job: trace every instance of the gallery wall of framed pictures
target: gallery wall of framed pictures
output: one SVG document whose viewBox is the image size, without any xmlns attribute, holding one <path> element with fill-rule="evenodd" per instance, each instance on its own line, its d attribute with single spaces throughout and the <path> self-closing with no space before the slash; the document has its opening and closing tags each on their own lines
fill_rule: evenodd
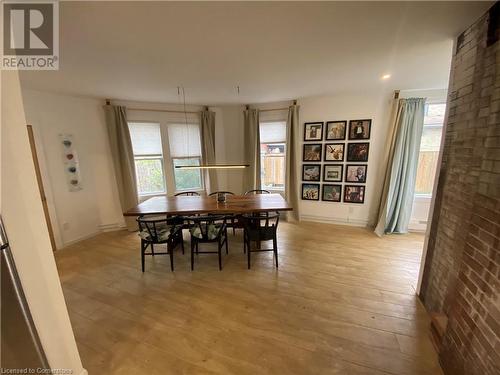
<svg viewBox="0 0 500 375">
<path fill-rule="evenodd" d="M 372 119 L 360 119 L 347 121 L 308 122 L 304 124 L 302 167 L 302 185 L 301 196 L 303 200 L 352 203 L 363 204 L 365 200 L 365 192 L 366 188 L 371 129 Z"/>
</svg>

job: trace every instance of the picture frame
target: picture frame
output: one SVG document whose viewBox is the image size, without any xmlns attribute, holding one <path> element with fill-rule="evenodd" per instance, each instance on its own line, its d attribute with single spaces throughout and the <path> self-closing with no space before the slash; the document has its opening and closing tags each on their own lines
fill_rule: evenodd
<svg viewBox="0 0 500 375">
<path fill-rule="evenodd" d="M 321 141 L 323 138 L 323 127 L 324 123 L 322 122 L 311 122 L 307 123 L 304 123 L 304 141 Z"/>
<path fill-rule="evenodd" d="M 366 140 L 370 139 L 371 125 L 372 119 L 361 119 L 359 120 L 350 120 L 349 125 L 349 140 Z"/>
<path fill-rule="evenodd" d="M 343 165 L 341 164 L 324 164 L 323 169 L 323 181 L 326 182 L 342 182 L 343 172 Z"/>
<path fill-rule="evenodd" d="M 326 124 L 325 136 L 325 140 L 345 140 L 346 138 L 347 121 L 327 121 Z"/>
<path fill-rule="evenodd" d="M 344 203 L 350 203 L 363 204 L 365 199 L 365 186 L 363 185 L 345 185 L 344 188 L 344 200 L 343 198 Z"/>
<path fill-rule="evenodd" d="M 303 144 L 303 161 L 310 161 L 308 162 L 316 161 L 320 162 L 321 161 L 322 153 L 322 144 L 318 143 L 314 143 L 316 144 Z"/>
<path fill-rule="evenodd" d="M 315 181 L 319 182 L 321 179 L 321 165 L 319 164 L 303 164 L 302 173 L 302 180 L 305 181 Z"/>
<path fill-rule="evenodd" d="M 318 184 L 311 184 L 303 183 L 302 186 L 302 200 L 308 200 L 319 201 L 320 195 L 320 185 Z"/>
<path fill-rule="evenodd" d="M 366 183 L 367 171 L 367 164 L 347 164 L 346 167 L 345 182 L 354 183 Z"/>
<path fill-rule="evenodd" d="M 341 202 L 342 192 L 342 185 L 340 184 L 323 184 L 322 189 L 322 201 L 335 202 Z"/>
<path fill-rule="evenodd" d="M 361 143 L 348 143 L 347 152 L 347 161 L 350 162 L 366 162 L 368 161 L 369 151 L 369 144 L 368 142 L 364 143 L 365 142 Z"/>
<path fill-rule="evenodd" d="M 326 143 L 325 146 L 324 157 L 324 161 L 337 162 L 342 162 L 344 159 L 345 148 L 345 144 L 343 143 Z"/>
</svg>

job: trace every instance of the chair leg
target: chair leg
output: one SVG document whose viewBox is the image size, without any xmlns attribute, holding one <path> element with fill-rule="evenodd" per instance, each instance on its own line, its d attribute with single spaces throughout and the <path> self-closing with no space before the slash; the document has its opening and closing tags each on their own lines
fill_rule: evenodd
<svg viewBox="0 0 500 375">
<path fill-rule="evenodd" d="M 154 246 L 152 242 L 151 244 L 151 251 L 153 258 L 155 254 L 154 251 Z"/>
<path fill-rule="evenodd" d="M 194 269 L 194 252 L 195 244 L 193 239 L 191 239 L 191 271 L 195 270 Z"/>
<path fill-rule="evenodd" d="M 175 242 L 174 242 L 170 245 L 171 244 L 167 244 L 167 250 L 169 254 L 170 258 L 171 271 L 173 272 L 174 271 L 174 267 L 173 250 L 175 247 Z"/>
<path fill-rule="evenodd" d="M 275 258 L 276 268 L 278 268 L 278 254 L 277 241 L 276 237 L 273 237 L 273 249 Z"/>
<path fill-rule="evenodd" d="M 144 241 L 141 241 L 141 265 L 142 271 L 144 274 L 145 270 L 145 252 Z"/>
<path fill-rule="evenodd" d="M 251 259 L 251 254 L 250 256 L 251 250 L 251 244 L 249 240 L 247 243 L 247 265 L 248 269 L 250 269 Z"/>
<path fill-rule="evenodd" d="M 227 228 L 226 228 L 225 232 L 224 236 L 225 234 L 225 242 L 226 254 L 228 254 L 228 239 L 227 232 Z"/>
<path fill-rule="evenodd" d="M 235 218 L 233 218 L 231 219 L 232 227 L 233 235 L 235 235 Z"/>
</svg>

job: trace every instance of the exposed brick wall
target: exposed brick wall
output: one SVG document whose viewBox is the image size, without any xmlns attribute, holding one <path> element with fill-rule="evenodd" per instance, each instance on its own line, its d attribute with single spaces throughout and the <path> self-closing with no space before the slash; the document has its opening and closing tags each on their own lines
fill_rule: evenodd
<svg viewBox="0 0 500 375">
<path fill-rule="evenodd" d="M 440 354 L 441 363 L 447 375 L 476 374 L 485 375 L 500 374 L 500 42 L 487 46 L 488 28 L 494 17 L 491 12 L 481 18 L 458 38 L 457 51 L 453 59 L 448 104 L 449 110 L 441 170 L 436 195 L 436 203 L 431 228 L 421 292 L 421 297 L 428 311 L 444 312 L 449 319 Z"/>
</svg>

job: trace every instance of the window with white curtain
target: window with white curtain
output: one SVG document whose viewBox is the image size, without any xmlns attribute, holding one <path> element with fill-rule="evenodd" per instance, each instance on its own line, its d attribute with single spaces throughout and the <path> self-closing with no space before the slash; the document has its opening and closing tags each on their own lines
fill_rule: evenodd
<svg viewBox="0 0 500 375">
<path fill-rule="evenodd" d="M 170 155 L 174 169 L 175 186 L 177 191 L 200 190 L 204 187 L 200 169 L 177 169 L 176 166 L 181 166 L 185 165 L 190 166 L 201 164 L 201 152 L 200 129 L 199 124 L 168 124 L 168 132 Z"/>
<path fill-rule="evenodd" d="M 164 161 L 162 149 L 162 145 L 160 127 L 160 123 L 132 122 L 128 123 L 132 143 L 137 181 L 137 186 L 139 195 L 152 195 L 166 192 L 164 169 Z"/>
<path fill-rule="evenodd" d="M 260 122 L 260 139 L 261 161 L 261 185 L 263 189 L 274 190 L 285 190 L 285 166 L 286 144 L 286 121 L 269 121 L 267 122 Z"/>
</svg>

